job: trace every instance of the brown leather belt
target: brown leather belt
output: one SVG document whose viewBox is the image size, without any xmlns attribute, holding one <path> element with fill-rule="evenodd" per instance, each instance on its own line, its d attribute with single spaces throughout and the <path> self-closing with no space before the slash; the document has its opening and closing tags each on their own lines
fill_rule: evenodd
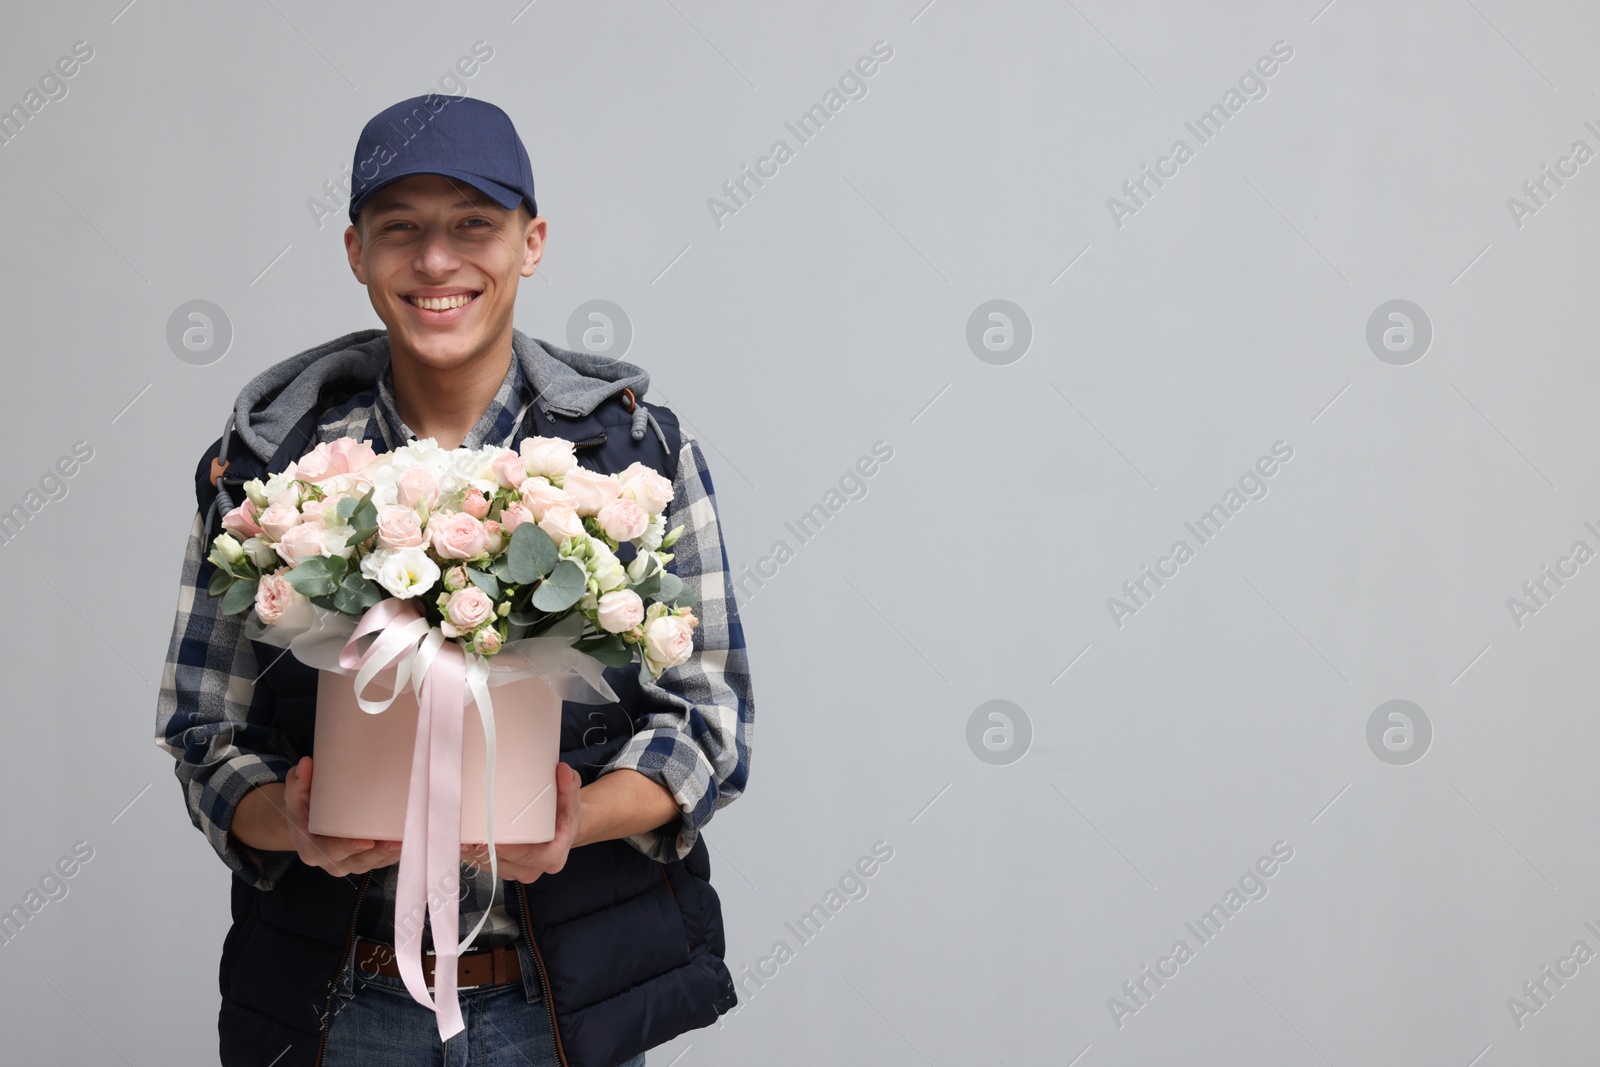
<svg viewBox="0 0 1600 1067">
<path fill-rule="evenodd" d="M 516 945 L 497 945 L 484 950 L 461 955 L 458 959 L 458 990 L 463 991 L 480 986 L 495 986 L 520 981 L 522 974 Z M 356 944 L 355 967 L 358 974 L 369 976 L 380 974 L 399 979 L 401 975 L 393 946 L 358 937 Z M 434 990 L 434 975 L 436 956 L 431 952 L 425 952 L 422 957 L 423 976 L 429 991 Z"/>
</svg>

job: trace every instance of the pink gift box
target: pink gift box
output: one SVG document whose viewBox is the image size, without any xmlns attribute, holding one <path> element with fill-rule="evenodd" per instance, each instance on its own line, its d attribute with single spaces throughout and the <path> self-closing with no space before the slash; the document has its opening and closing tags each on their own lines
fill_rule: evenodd
<svg viewBox="0 0 1600 1067">
<path fill-rule="evenodd" d="M 320 835 L 397 841 L 402 840 L 418 718 L 418 701 L 409 683 L 382 713 L 363 712 L 355 697 L 354 676 L 323 670 L 319 672 L 309 816 L 309 831 Z M 557 793 L 555 782 L 562 700 L 542 677 L 530 676 L 489 688 L 497 743 L 495 775 L 494 832 L 496 844 L 523 844 L 553 840 Z M 462 737 L 461 842 L 487 842 L 485 799 L 485 738 L 478 708 L 465 697 Z M 365 693 L 368 700 L 382 701 L 393 689 L 393 667 L 379 673 Z"/>
</svg>

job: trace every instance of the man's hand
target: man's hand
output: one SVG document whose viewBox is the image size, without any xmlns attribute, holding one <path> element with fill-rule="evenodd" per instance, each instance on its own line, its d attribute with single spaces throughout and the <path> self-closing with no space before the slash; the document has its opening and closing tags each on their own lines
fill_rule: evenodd
<svg viewBox="0 0 1600 1067">
<path fill-rule="evenodd" d="M 282 811 L 287 821 L 294 848 L 304 863 L 321 868 L 333 875 L 342 877 L 397 863 L 400 855 L 400 842 L 345 838 L 315 834 L 308 830 L 309 799 L 314 759 L 305 756 L 289 771 L 282 795 Z"/>
<path fill-rule="evenodd" d="M 558 762 L 556 769 L 557 807 L 553 840 L 544 843 L 513 845 L 497 845 L 495 849 L 500 877 L 530 884 L 545 873 L 554 874 L 563 868 L 569 852 L 578 841 L 582 820 L 582 808 L 580 804 L 581 777 L 567 764 Z M 485 845 L 462 843 L 461 859 L 485 871 L 491 867 Z"/>
</svg>

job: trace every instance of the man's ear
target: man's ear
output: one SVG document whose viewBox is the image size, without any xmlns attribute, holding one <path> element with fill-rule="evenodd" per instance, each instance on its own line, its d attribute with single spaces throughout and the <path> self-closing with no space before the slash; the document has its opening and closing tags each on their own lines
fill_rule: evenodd
<svg viewBox="0 0 1600 1067">
<path fill-rule="evenodd" d="M 526 223 L 524 237 L 524 258 L 520 271 L 521 276 L 528 277 L 533 275 L 542 257 L 547 226 L 546 220 L 541 217 L 533 217 Z"/>
<path fill-rule="evenodd" d="M 363 285 L 367 285 L 362 262 L 362 245 L 360 233 L 355 225 L 351 224 L 344 233 L 344 241 L 350 266 L 358 281 Z"/>
</svg>

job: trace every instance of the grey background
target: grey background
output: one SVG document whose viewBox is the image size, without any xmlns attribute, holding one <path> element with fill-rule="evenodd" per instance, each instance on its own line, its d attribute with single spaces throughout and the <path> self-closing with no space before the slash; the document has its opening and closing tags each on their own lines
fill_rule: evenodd
<svg viewBox="0 0 1600 1067">
<path fill-rule="evenodd" d="M 544 266 L 521 287 L 518 328 L 562 344 L 572 310 L 595 298 L 624 308 L 653 387 L 705 441 L 734 571 L 753 564 L 880 439 L 894 456 L 744 607 L 757 707 L 750 791 L 707 829 L 743 1008 L 649 1053 L 651 1063 L 1522 1065 L 1590 1062 L 1600 1030 L 1600 962 L 1590 962 L 1519 1028 L 1506 1002 L 1600 924 L 1594 755 L 1600 563 L 1590 562 L 1519 629 L 1506 601 L 1600 522 L 1592 312 L 1600 162 L 1590 162 L 1519 228 L 1505 202 L 1600 122 L 1600 13 L 1576 2 L 1072 4 L 643 2 L 345 5 L 100 2 L 10 7 L 0 45 L 0 104 L 10 105 L 80 39 L 96 55 L 0 154 L 7 348 L 0 506 L 10 508 L 80 439 L 95 456 L 0 554 L 10 600 L 0 652 L 7 685 L 0 907 L 9 908 L 79 839 L 96 855 L 0 954 L 0 1058 L 8 1062 L 215 1063 L 216 965 L 228 919 L 228 872 L 188 822 L 153 715 L 200 452 L 218 433 L 240 385 L 270 363 L 377 319 L 344 262 L 338 214 L 319 230 L 305 202 L 342 171 L 366 117 L 429 88 L 480 39 L 495 51 L 466 88 L 511 112 L 529 148 L 550 237 Z M 895 53 L 825 128 L 719 229 L 706 204 L 880 39 Z M 1295 51 L 1225 128 L 1119 229 L 1106 205 L 1280 39 Z M 1294 457 L 1120 629 L 1106 604 L 1281 439 Z M 180 362 L 164 341 L 168 315 L 194 298 L 222 306 L 235 330 L 230 351 L 208 367 Z M 1397 298 L 1419 304 L 1435 332 L 1424 358 L 1396 367 L 1367 347 L 1368 316 Z M 1034 337 L 1022 359 L 994 366 L 967 347 L 968 316 L 995 298 L 1024 308 Z M 1368 747 L 1368 717 L 1394 698 L 1421 706 L 1434 733 L 1423 759 L 1397 767 Z M 1013 701 L 1032 727 L 1024 758 L 998 766 L 968 748 L 968 718 L 989 700 Z M 880 840 L 894 857 L 803 947 L 785 930 Z M 1280 840 L 1294 855 L 1206 946 L 1185 930 Z M 1119 1028 L 1106 1002 L 1182 937 L 1196 955 Z M 762 986 L 743 976 L 783 938 L 796 952 Z"/>
</svg>

